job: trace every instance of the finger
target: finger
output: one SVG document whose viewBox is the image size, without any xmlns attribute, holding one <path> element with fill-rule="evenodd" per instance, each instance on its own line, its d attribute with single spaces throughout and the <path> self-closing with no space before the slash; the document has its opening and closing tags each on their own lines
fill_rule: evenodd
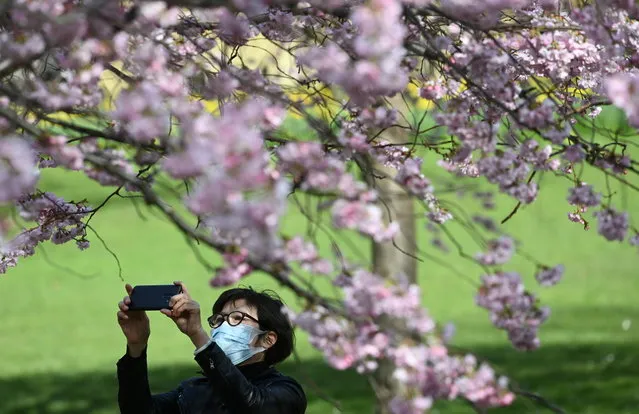
<svg viewBox="0 0 639 414">
<path fill-rule="evenodd" d="M 183 282 L 179 281 L 175 281 L 174 284 L 177 285 L 181 286 L 182 289 L 182 293 L 186 294 L 184 295 L 189 295 L 188 290 L 186 286 Z"/>
<path fill-rule="evenodd" d="M 126 305 L 130 305 L 131 304 L 131 300 L 129 296 L 125 296 L 127 297 L 124 297 L 123 301 Z"/>
<path fill-rule="evenodd" d="M 160 312 L 165 315 L 169 317 L 173 316 L 172 315 L 171 310 L 167 309 L 161 309 Z"/>
<path fill-rule="evenodd" d="M 129 318 L 127 314 L 125 312 L 119 311 L 118 313 L 117 311 L 117 316 L 118 320 L 128 320 Z"/>
<path fill-rule="evenodd" d="M 171 304 L 171 301 L 170 304 L 171 308 L 175 308 L 178 305 L 184 302 L 188 301 L 188 299 L 184 297 L 180 297 L 175 300 L 173 300 Z"/>
<path fill-rule="evenodd" d="M 175 317 L 176 316 L 180 315 L 183 310 L 185 303 L 186 302 L 180 302 L 178 303 L 172 307 L 172 313 Z"/>
<path fill-rule="evenodd" d="M 123 302 L 119 302 L 118 305 L 120 310 L 124 312 L 128 311 L 129 309 L 129 307 Z"/>
<path fill-rule="evenodd" d="M 175 306 L 173 307 L 172 312 L 174 316 L 178 316 L 187 309 L 186 308 L 188 302 L 180 302 Z"/>
<path fill-rule="evenodd" d="M 133 290 L 133 287 L 129 284 L 128 283 L 125 285 L 125 289 L 128 295 L 130 296 Z"/>
<path fill-rule="evenodd" d="M 186 298 L 187 297 L 183 294 L 178 294 L 173 296 L 172 296 L 169 301 L 169 306 L 173 307 L 177 303 L 181 300 L 185 300 Z"/>
<path fill-rule="evenodd" d="M 185 305 L 183 304 L 187 304 L 191 302 L 191 300 L 187 298 L 182 298 L 176 302 L 175 303 L 172 307 L 172 309 L 176 309 L 176 307 L 179 307 L 181 308 Z"/>
</svg>

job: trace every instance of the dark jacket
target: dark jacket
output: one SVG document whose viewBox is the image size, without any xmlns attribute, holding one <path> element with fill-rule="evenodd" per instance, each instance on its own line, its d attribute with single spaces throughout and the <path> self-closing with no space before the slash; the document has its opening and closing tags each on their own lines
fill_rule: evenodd
<svg viewBox="0 0 639 414">
<path fill-rule="evenodd" d="M 119 384 L 118 401 L 121 414 L 301 414 L 305 412 L 307 403 L 305 395 L 301 387 L 295 380 L 280 373 L 275 369 L 261 362 L 240 366 L 234 366 L 218 345 L 212 342 L 194 358 L 200 366 L 204 376 L 185 380 L 175 389 L 167 393 L 152 395 L 148 384 L 146 349 L 139 358 L 133 358 L 126 353 L 117 363 L 117 371 Z"/>
</svg>

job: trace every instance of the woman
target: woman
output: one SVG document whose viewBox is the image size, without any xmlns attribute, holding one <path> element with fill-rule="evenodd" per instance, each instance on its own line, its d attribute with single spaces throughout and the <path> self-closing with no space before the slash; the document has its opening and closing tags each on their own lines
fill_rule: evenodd
<svg viewBox="0 0 639 414">
<path fill-rule="evenodd" d="M 230 289 L 221 294 L 213 306 L 213 315 L 207 319 L 213 331 L 210 337 L 202 327 L 199 304 L 192 300 L 185 285 L 179 281 L 174 283 L 182 287 L 182 293 L 172 297 L 170 301 L 171 310 L 165 308 L 161 311 L 175 322 L 180 331 L 189 337 L 195 348 L 195 359 L 201 368 L 204 376 L 185 380 L 175 389 L 167 393 L 152 395 L 149 388 L 147 373 L 146 350 L 150 332 L 149 320 L 144 311 L 129 311 L 131 285 L 126 285 L 127 296 L 119 304 L 118 321 L 127 341 L 127 352 L 117 363 L 119 387 L 118 402 L 122 414 L 201 414 L 207 413 L 234 414 L 304 414 L 306 407 L 306 397 L 300 385 L 293 379 L 278 372 L 273 366 L 287 358 L 292 351 L 294 342 L 293 329 L 288 319 L 281 311 L 283 304 L 276 296 L 243 288 Z"/>
</svg>

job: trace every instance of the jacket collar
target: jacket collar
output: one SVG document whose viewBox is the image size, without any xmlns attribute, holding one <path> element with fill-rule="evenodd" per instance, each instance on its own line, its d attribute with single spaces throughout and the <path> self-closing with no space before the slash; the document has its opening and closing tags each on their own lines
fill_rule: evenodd
<svg viewBox="0 0 639 414">
<path fill-rule="evenodd" d="M 237 366 L 237 367 L 247 379 L 255 378 L 272 369 L 267 363 L 261 361 L 245 365 Z"/>
</svg>

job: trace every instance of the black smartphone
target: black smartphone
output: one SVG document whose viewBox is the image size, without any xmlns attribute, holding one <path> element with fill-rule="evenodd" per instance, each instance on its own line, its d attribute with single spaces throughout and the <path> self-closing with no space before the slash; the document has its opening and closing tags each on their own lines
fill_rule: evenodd
<svg viewBox="0 0 639 414">
<path fill-rule="evenodd" d="M 178 285 L 140 285 L 134 287 L 130 296 L 131 302 L 129 306 L 129 310 L 152 310 L 171 309 L 169 302 L 170 298 L 182 292 L 182 287 Z"/>
</svg>

